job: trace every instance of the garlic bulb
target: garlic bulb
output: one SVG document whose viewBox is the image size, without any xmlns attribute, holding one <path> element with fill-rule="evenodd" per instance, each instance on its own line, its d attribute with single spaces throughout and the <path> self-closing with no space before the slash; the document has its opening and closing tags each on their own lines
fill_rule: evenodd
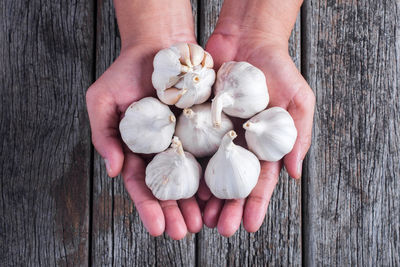
<svg viewBox="0 0 400 267">
<path fill-rule="evenodd" d="M 153 63 L 154 70 L 152 76 L 152 83 L 157 92 L 157 95 L 162 102 L 169 105 L 175 105 L 180 108 L 187 108 L 197 104 L 204 103 L 211 96 L 211 87 L 214 83 L 215 79 L 215 72 L 213 69 L 213 60 L 210 54 L 201 47 L 195 44 L 180 43 L 168 48 L 160 50 L 155 56 Z"/>
<path fill-rule="evenodd" d="M 199 182 L 202 172 L 201 166 L 191 154 L 183 151 L 182 145 L 178 137 L 173 137 L 171 148 L 156 155 L 151 162 L 147 165 L 146 170 L 145 183 L 151 190 L 155 197 L 161 200 L 174 200 L 190 198 L 196 193 L 199 186 Z"/>
<path fill-rule="evenodd" d="M 223 137 L 228 131 L 233 129 L 233 124 L 229 118 L 224 114 L 222 114 L 220 127 L 213 126 L 211 118 L 211 103 L 205 103 L 200 105 L 196 105 L 191 108 L 185 109 L 179 118 L 177 123 L 175 135 L 179 137 L 185 150 L 193 154 L 194 156 L 199 157 L 209 156 L 215 153 L 218 149 Z"/>
<path fill-rule="evenodd" d="M 250 118 L 267 107 L 269 100 L 269 96 L 265 76 L 261 70 L 246 62 L 236 62 L 233 61 L 224 63 L 218 71 L 215 87 L 215 97 L 212 101 L 212 109 L 213 123 L 217 125 L 221 124 L 221 113 L 222 111 L 231 116 L 242 118 Z"/>
<path fill-rule="evenodd" d="M 124 117 L 121 121 L 119 127 L 122 139 L 129 148 L 131 150 L 136 153 L 144 153 L 148 154 L 161 152 L 168 148 L 171 142 L 172 137 L 175 130 L 176 118 L 167 105 L 152 97 L 147 97 L 131 104 L 126 111 Z"/>
<path fill-rule="evenodd" d="M 224 199 L 235 199 L 244 198 L 248 196 L 257 183 L 260 172 L 260 163 L 256 156 L 251 152 L 240 146 L 234 144 L 233 140 L 238 135 L 232 130 L 225 135 L 219 148 L 215 155 L 210 160 L 206 168 L 205 175 L 205 180 L 207 185 L 211 191 L 217 198 Z"/>
<path fill-rule="evenodd" d="M 254 152 L 260 160 L 273 161 L 277 161 L 292 150 L 297 137 L 297 131 L 293 120 L 289 113 L 285 109 L 278 107 L 273 107 L 258 114 L 242 125 L 246 129 L 245 136 L 247 144 L 250 150 Z"/>
</svg>

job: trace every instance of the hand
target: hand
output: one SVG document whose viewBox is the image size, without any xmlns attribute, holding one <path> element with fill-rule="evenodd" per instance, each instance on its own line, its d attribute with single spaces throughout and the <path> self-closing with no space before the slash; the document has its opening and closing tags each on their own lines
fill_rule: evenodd
<svg viewBox="0 0 400 267">
<path fill-rule="evenodd" d="M 122 170 L 125 186 L 133 201 L 144 225 L 151 235 L 156 236 L 161 235 L 164 231 L 174 239 L 182 239 L 188 231 L 194 233 L 200 231 L 202 224 L 201 214 L 197 203 L 194 197 L 186 200 L 174 201 L 158 201 L 147 187 L 145 183 L 145 162 L 140 156 L 132 153 L 122 144 L 119 134 L 119 122 L 128 106 L 133 102 L 147 96 L 154 95 L 155 91 L 151 83 L 152 63 L 155 53 L 162 48 L 167 47 L 180 41 L 195 42 L 193 37 L 182 40 L 172 40 L 167 43 L 159 42 L 144 43 L 123 49 L 120 55 L 108 70 L 88 89 L 86 97 L 87 105 L 92 131 L 92 138 L 94 146 L 101 156 L 105 159 L 108 175 L 112 177 L 117 176 Z"/>
<path fill-rule="evenodd" d="M 287 109 L 294 120 L 298 134 L 293 150 L 280 161 L 276 162 L 261 162 L 261 173 L 257 185 L 246 199 L 225 201 L 216 198 L 204 189 L 198 195 L 203 201 L 207 201 L 203 217 L 204 223 L 209 227 L 217 226 L 220 233 L 225 236 L 231 236 L 237 231 L 243 217 L 243 226 L 249 232 L 254 232 L 258 230 L 264 219 L 270 198 L 277 183 L 279 175 L 283 162 L 289 174 L 295 178 L 300 178 L 301 174 L 302 162 L 310 146 L 315 99 L 313 92 L 296 67 L 288 53 L 287 41 L 282 41 L 278 38 L 269 38 L 263 34 L 247 32 L 242 35 L 227 34 L 222 29 L 217 27 L 207 44 L 206 49 L 213 57 L 217 69 L 223 63 L 229 61 L 246 61 L 261 69 L 265 74 L 270 97 L 269 107 L 277 106 Z M 237 125 L 241 127 L 241 123 Z"/>
</svg>

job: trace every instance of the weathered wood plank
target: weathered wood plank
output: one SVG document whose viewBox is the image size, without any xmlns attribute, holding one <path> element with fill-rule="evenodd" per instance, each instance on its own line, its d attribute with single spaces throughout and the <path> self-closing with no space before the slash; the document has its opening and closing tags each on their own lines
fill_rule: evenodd
<svg viewBox="0 0 400 267">
<path fill-rule="evenodd" d="M 85 104 L 85 89 L 91 84 L 93 71 L 92 67 L 94 38 L 93 29 L 93 21 L 94 7 L 91 1 L 44 1 L 6 0 L 0 2 L 0 73 L 1 77 L 0 134 L 1 138 L 0 153 L 0 202 L 0 266 L 80 266 L 87 265 L 89 246 L 89 216 L 90 146 L 89 127 Z"/>
<path fill-rule="evenodd" d="M 304 258 L 306 266 L 400 266 L 400 260 L 400 122 L 400 98 L 399 94 L 400 72 L 400 1 L 324 1 L 312 0 L 305 2 L 304 27 L 305 36 L 304 57 L 305 74 L 316 94 L 317 102 L 313 143 L 305 169 L 304 192 Z"/>
<path fill-rule="evenodd" d="M 198 32 L 197 33 L 198 26 L 198 10 L 199 0 L 190 0 L 192 8 L 192 12 L 194 23 L 194 28 L 196 36 L 197 38 Z"/>
<path fill-rule="evenodd" d="M 265 221 L 258 232 L 251 234 L 247 233 L 242 227 L 235 235 L 228 239 L 220 236 L 216 229 L 203 229 L 198 236 L 198 245 L 197 249 L 199 266 L 289 266 L 297 266 L 301 265 L 302 256 L 301 249 L 301 197 L 300 184 L 292 179 L 288 177 L 287 173 L 283 171 L 280 176 L 279 181 L 270 202 Z M 219 11 L 222 5 L 222 1 L 202 2 L 201 8 L 200 25 L 200 42 L 203 46 L 214 29 L 218 17 Z M 297 66 L 300 67 L 300 19 L 298 19 L 291 37 L 290 44 L 290 52 Z"/>
<path fill-rule="evenodd" d="M 167 236 L 155 238 L 151 237 L 144 228 L 131 200 L 124 187 L 121 176 L 112 180 L 107 176 L 102 158 L 95 152 L 94 161 L 93 198 L 93 231 L 92 262 L 94 266 L 108 266 L 113 264 L 117 266 L 170 266 L 175 263 L 181 266 L 193 266 L 195 261 L 195 235 L 190 235 L 181 241 L 173 241 Z M 120 41 L 112 0 L 98 0 L 98 31 L 97 35 L 96 72 L 97 78 L 105 71 L 117 57 L 120 51 Z M 192 0 L 193 14 L 197 15 L 197 1 Z"/>
<path fill-rule="evenodd" d="M 200 11 L 198 15 L 198 26 L 199 30 L 198 41 L 200 45 L 204 47 L 213 31 L 218 19 L 219 15 L 223 2 L 223 0 L 212 0 L 208 1 L 200 1 Z"/>
</svg>

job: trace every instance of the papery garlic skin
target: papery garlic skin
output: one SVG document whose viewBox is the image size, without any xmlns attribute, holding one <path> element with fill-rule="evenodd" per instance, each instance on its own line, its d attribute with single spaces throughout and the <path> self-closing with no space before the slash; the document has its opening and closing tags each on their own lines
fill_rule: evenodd
<svg viewBox="0 0 400 267">
<path fill-rule="evenodd" d="M 237 199 L 246 198 L 251 192 L 257 183 L 261 168 L 260 163 L 256 156 L 251 152 L 240 146 L 234 144 L 232 140 L 237 137 L 235 131 L 230 131 L 224 136 L 220 147 L 214 156 L 210 160 L 206 168 L 205 175 L 205 181 L 214 196 L 221 199 Z"/>
<path fill-rule="evenodd" d="M 149 187 L 156 198 L 160 200 L 171 200 L 186 199 L 192 197 L 197 191 L 199 186 L 199 182 L 202 172 L 201 166 L 191 154 L 183 151 L 182 145 L 178 138 L 174 137 L 171 147 L 165 151 L 156 155 L 151 162 L 147 165 L 146 169 L 145 184 Z"/>
<path fill-rule="evenodd" d="M 213 122 L 215 125 L 219 125 L 221 121 L 221 115 L 222 111 L 230 116 L 242 118 L 250 118 L 267 107 L 269 100 L 268 90 L 264 73 L 259 69 L 247 62 L 239 62 L 229 61 L 231 62 L 224 63 L 218 71 L 217 78 L 214 88 L 215 97 L 212 101 Z"/>
<path fill-rule="evenodd" d="M 215 127 L 212 122 L 211 109 L 211 103 L 205 103 L 200 105 L 196 105 L 191 108 L 185 109 L 178 119 L 175 135 L 178 136 L 182 143 L 185 150 L 197 157 L 203 157 L 213 155 L 218 149 L 221 143 L 223 136 L 229 131 L 233 129 L 233 124 L 229 118 L 223 113 L 221 119 L 221 124 L 219 127 Z"/>
<path fill-rule="evenodd" d="M 215 80 L 215 72 L 213 69 L 213 60 L 210 54 L 201 47 L 195 44 L 179 43 L 168 48 L 160 50 L 155 56 L 153 63 L 154 70 L 152 76 L 152 83 L 157 92 L 157 95 L 162 102 L 169 105 L 175 105 L 180 108 L 187 108 L 197 104 L 205 103 L 211 94 L 211 88 Z"/>
<path fill-rule="evenodd" d="M 285 109 L 278 107 L 274 107 L 263 111 L 255 116 L 242 125 L 246 129 L 245 138 L 249 149 L 255 153 L 260 160 L 271 161 L 278 161 L 291 151 L 295 143 L 297 136 L 297 131 L 293 120 L 289 113 Z"/>
<path fill-rule="evenodd" d="M 161 152 L 168 148 L 175 130 L 176 118 L 167 105 L 152 97 L 147 97 L 131 104 L 126 111 L 124 117 L 121 121 L 119 126 L 121 137 L 130 150 L 136 153 L 143 153 L 148 154 Z"/>
</svg>

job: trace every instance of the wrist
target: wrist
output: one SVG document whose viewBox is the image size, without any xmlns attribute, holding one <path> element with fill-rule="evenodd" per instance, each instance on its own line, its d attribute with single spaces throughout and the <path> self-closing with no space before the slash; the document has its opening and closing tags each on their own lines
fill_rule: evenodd
<svg viewBox="0 0 400 267">
<path fill-rule="evenodd" d="M 189 32 L 181 31 L 182 32 L 174 31 L 170 34 L 162 34 L 147 32 L 146 34 L 140 35 L 127 36 L 121 37 L 121 52 L 129 50 L 133 47 L 143 46 L 157 51 L 161 49 L 169 47 L 174 44 L 183 42 L 188 43 L 196 43 L 195 35 Z"/>
<path fill-rule="evenodd" d="M 186 0 L 176 0 L 172 1 L 166 0 L 140 0 L 136 1 L 118 0 L 114 0 L 115 9 L 121 38 L 121 49 L 124 50 L 127 48 L 146 43 L 150 45 L 164 48 L 176 42 L 196 42 L 195 38 L 193 20 L 190 1 Z"/>
<path fill-rule="evenodd" d="M 281 45 L 287 45 L 289 39 L 301 5 L 303 0 L 225 0 L 221 12 L 216 28 L 215 33 L 238 38 L 247 38 L 251 36 L 255 38 L 262 38 Z"/>
</svg>

